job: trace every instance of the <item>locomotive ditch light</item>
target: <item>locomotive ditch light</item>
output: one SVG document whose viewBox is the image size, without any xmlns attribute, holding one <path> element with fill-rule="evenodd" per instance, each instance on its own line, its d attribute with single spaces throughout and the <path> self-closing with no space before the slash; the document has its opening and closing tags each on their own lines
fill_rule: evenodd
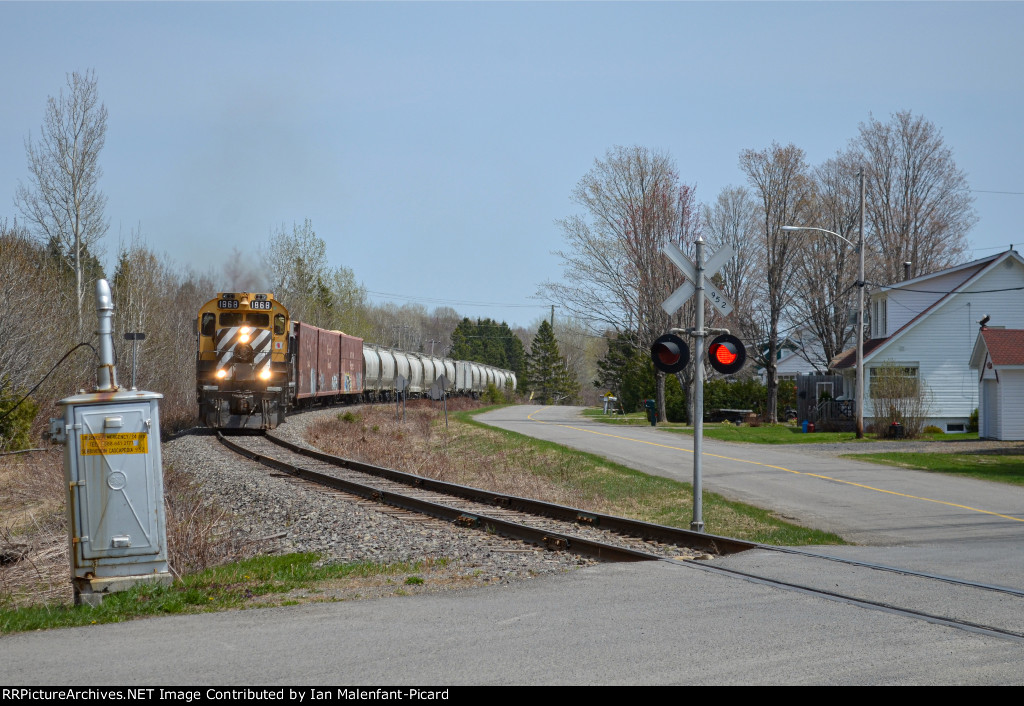
<svg viewBox="0 0 1024 706">
<path fill-rule="evenodd" d="M 708 347 L 708 358 L 713 368 L 717 371 L 724 374 L 732 374 L 738 372 L 746 362 L 746 354 L 745 347 L 737 337 L 727 334 L 723 334 L 716 337 Z"/>
<path fill-rule="evenodd" d="M 222 369 L 217 370 L 216 374 L 215 374 L 218 379 L 224 379 L 227 375 L 227 370 L 222 368 Z"/>
<path fill-rule="evenodd" d="M 271 376 L 271 372 L 269 368 L 264 368 L 259 374 L 260 379 L 265 380 L 263 381 L 269 380 Z"/>
<path fill-rule="evenodd" d="M 675 373 L 684 369 L 689 361 L 690 355 L 689 346 L 674 334 L 665 334 L 657 339 L 651 346 L 651 359 L 657 370 L 667 373 Z"/>
</svg>

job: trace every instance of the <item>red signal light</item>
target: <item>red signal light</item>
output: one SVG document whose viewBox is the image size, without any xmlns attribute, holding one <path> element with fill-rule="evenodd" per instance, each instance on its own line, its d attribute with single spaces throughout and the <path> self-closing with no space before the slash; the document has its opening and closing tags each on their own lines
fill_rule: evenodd
<svg viewBox="0 0 1024 706">
<path fill-rule="evenodd" d="M 734 336 L 727 334 L 716 336 L 709 346 L 708 350 L 711 366 L 717 371 L 724 374 L 732 374 L 739 371 L 746 362 L 746 349 L 740 340 Z"/>
<path fill-rule="evenodd" d="M 715 360 L 716 360 L 723 365 L 730 365 L 734 363 L 738 355 L 726 344 L 719 344 L 712 347 L 712 354 Z"/>
</svg>

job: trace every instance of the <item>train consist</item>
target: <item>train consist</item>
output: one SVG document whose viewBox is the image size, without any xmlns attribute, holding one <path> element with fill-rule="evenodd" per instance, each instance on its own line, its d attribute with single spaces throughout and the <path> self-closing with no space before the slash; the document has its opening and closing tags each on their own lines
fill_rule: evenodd
<svg viewBox="0 0 1024 706">
<path fill-rule="evenodd" d="M 500 389 L 517 387 L 513 372 L 473 362 L 454 360 L 373 345 L 339 331 L 329 331 L 291 319 L 286 308 L 269 293 L 221 293 L 200 308 L 196 322 L 197 350 L 197 395 L 200 423 L 213 428 L 247 428 L 270 429 L 283 422 L 289 410 L 310 405 L 394 400 L 401 388 L 410 397 L 427 395 L 443 378 L 446 394 L 479 396 L 491 383 Z"/>
</svg>

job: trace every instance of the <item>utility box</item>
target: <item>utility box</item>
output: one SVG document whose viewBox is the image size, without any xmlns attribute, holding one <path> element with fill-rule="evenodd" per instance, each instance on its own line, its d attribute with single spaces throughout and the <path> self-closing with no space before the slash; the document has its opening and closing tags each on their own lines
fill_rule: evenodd
<svg viewBox="0 0 1024 706">
<path fill-rule="evenodd" d="M 121 389 L 117 384 L 111 334 L 112 302 L 108 282 L 100 280 L 96 283 L 99 347 L 99 361 L 96 390 L 60 400 L 65 416 L 50 420 L 50 440 L 65 444 L 64 473 L 66 483 L 71 575 L 76 604 L 99 604 L 106 593 L 124 590 L 140 582 L 171 583 L 167 554 L 158 402 L 163 396 L 157 393 Z"/>
<path fill-rule="evenodd" d="M 158 402 L 162 395 L 150 392 L 125 391 L 113 393 L 87 393 L 59 401 L 65 410 L 64 418 L 51 421 L 54 440 L 65 437 L 65 473 L 70 541 L 70 562 L 76 603 L 98 603 L 104 593 L 121 590 L 141 581 L 171 582 L 167 559 Z"/>
</svg>

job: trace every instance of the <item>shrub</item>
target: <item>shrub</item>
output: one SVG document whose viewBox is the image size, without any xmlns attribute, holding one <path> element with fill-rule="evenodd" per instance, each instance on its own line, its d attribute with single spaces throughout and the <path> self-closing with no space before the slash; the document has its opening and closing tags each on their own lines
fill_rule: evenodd
<svg viewBox="0 0 1024 706">
<path fill-rule="evenodd" d="M 929 425 L 924 427 L 922 431 L 923 434 L 944 434 L 944 431 L 938 427 L 934 425 Z"/>
<path fill-rule="evenodd" d="M 31 444 L 30 435 L 32 424 L 38 411 L 38 406 L 31 398 L 26 398 L 19 406 L 15 406 L 25 393 L 8 388 L 0 393 L 0 450 L 12 451 L 30 448 Z"/>
<path fill-rule="evenodd" d="M 970 413 L 967 429 L 968 432 L 978 432 L 979 428 L 979 411 L 977 407 Z"/>
<path fill-rule="evenodd" d="M 502 404 L 507 402 L 505 394 L 493 383 L 488 383 L 486 388 L 482 396 L 483 401 L 488 404 Z"/>
<path fill-rule="evenodd" d="M 887 363 L 871 371 L 870 396 L 874 414 L 874 432 L 881 435 L 887 434 L 890 427 L 897 423 L 902 425 L 905 438 L 915 438 L 920 436 L 929 412 L 930 395 L 923 381 L 918 379 L 914 370 L 909 373 L 907 368 Z"/>
</svg>

